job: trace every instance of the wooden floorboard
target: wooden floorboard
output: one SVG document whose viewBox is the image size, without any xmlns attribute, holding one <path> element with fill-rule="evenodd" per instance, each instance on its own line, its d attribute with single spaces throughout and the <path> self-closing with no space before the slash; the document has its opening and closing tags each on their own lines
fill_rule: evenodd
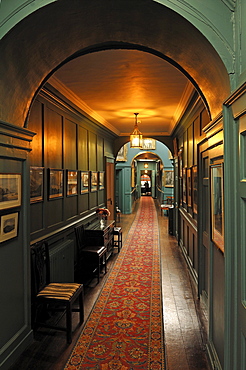
<svg viewBox="0 0 246 370">
<path fill-rule="evenodd" d="M 159 207 L 157 205 L 161 249 L 162 265 L 162 287 L 166 354 L 167 370 L 210 370 L 205 348 L 207 322 L 206 311 L 197 296 L 196 291 L 196 287 L 190 275 L 180 249 L 177 244 L 177 240 L 168 233 L 168 217 L 161 214 Z M 35 369 L 42 370 L 62 370 L 81 332 L 83 325 L 75 330 L 71 344 L 67 346 L 65 333 L 57 331 L 41 328 L 34 334 L 34 341 L 13 365 L 10 370 L 31 370 Z M 100 283 L 95 278 L 85 289 L 85 321 L 90 313 L 97 298 L 101 290 L 105 280 L 103 274 Z M 121 215 L 121 219 L 118 225 L 122 227 L 123 233 L 123 243 L 125 239 L 134 219 L 138 205 L 138 201 L 132 215 Z M 113 266 L 118 254 L 116 249 L 113 257 L 108 260 L 108 273 Z M 78 314 L 75 313 L 74 322 L 78 323 Z"/>
</svg>

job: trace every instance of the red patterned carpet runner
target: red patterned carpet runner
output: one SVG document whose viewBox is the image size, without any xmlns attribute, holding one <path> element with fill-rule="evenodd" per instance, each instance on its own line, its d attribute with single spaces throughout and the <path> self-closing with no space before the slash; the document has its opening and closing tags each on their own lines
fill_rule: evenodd
<svg viewBox="0 0 246 370">
<path fill-rule="evenodd" d="M 70 370 L 81 369 L 106 370 L 161 370 L 165 369 L 164 362 L 164 341 L 161 296 L 161 278 L 158 221 L 153 199 L 147 196 L 141 198 L 139 209 L 119 255 L 110 273 L 99 297 L 90 315 L 71 355 L 65 367 Z"/>
</svg>

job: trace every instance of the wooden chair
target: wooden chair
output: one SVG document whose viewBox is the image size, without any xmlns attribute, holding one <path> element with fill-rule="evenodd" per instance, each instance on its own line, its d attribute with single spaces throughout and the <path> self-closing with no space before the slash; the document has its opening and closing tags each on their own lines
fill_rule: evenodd
<svg viewBox="0 0 246 370">
<path fill-rule="evenodd" d="M 77 269 L 81 269 L 90 273 L 94 274 L 95 273 L 97 274 L 98 284 L 100 280 L 101 266 L 105 266 L 104 267 L 106 275 L 107 269 L 107 248 L 104 246 L 87 246 L 85 237 L 84 228 L 83 224 L 75 227 L 75 231 L 77 246 L 77 257 L 78 261 L 77 265 Z"/>
<path fill-rule="evenodd" d="M 122 249 L 122 228 L 120 227 L 114 227 L 113 233 L 114 237 L 114 247 L 117 247 L 118 248 L 118 252 L 119 254 L 121 247 Z"/>
<path fill-rule="evenodd" d="M 163 212 L 163 215 L 165 211 L 169 212 L 169 209 L 174 207 L 173 203 L 174 201 L 174 197 L 172 196 L 167 196 L 166 198 L 160 206 L 161 212 L 161 216 Z"/>
<path fill-rule="evenodd" d="M 83 293 L 83 285 L 74 283 L 50 283 L 50 273 L 49 252 L 47 243 L 43 241 L 31 246 L 31 262 L 32 284 L 32 314 L 33 326 L 42 326 L 58 330 L 66 331 L 67 338 L 67 342 L 71 344 L 72 338 L 72 311 L 76 311 L 80 313 L 80 319 L 79 324 L 83 324 L 84 318 Z M 55 311 L 63 311 L 66 315 L 66 327 L 61 327 L 51 324 L 47 324 L 47 320 L 44 322 L 38 321 L 38 309 L 41 305 L 44 310 L 52 309 Z M 73 305 L 78 298 L 79 308 L 73 308 Z"/>
</svg>

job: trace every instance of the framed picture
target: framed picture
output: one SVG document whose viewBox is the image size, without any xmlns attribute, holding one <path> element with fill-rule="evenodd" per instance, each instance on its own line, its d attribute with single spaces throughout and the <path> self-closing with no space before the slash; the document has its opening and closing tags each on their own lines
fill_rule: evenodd
<svg viewBox="0 0 246 370">
<path fill-rule="evenodd" d="M 98 185 L 98 172 L 96 171 L 91 171 L 91 192 L 93 192 L 97 191 Z"/>
<path fill-rule="evenodd" d="M 196 213 L 197 213 L 198 194 L 198 181 L 197 166 L 193 166 L 192 169 L 192 198 L 193 212 Z"/>
<path fill-rule="evenodd" d="M 104 189 L 104 178 L 105 174 L 104 171 L 99 171 L 98 176 L 99 174 L 99 190 L 100 190 Z"/>
<path fill-rule="evenodd" d="M 18 212 L 15 212 L 15 213 L 4 215 L 1 216 L 0 225 L 0 242 L 4 242 L 4 241 L 8 240 L 17 236 L 18 224 Z"/>
<path fill-rule="evenodd" d="M 64 188 L 63 182 L 64 184 L 63 175 L 63 170 L 59 169 L 49 169 L 49 190 L 48 197 L 49 195 L 49 200 L 60 198 L 64 197 L 63 196 L 63 186 Z"/>
<path fill-rule="evenodd" d="M 81 171 L 81 183 L 80 192 L 81 194 L 86 193 L 90 192 L 89 191 L 89 171 Z"/>
<path fill-rule="evenodd" d="M 179 177 L 182 178 L 183 176 L 183 154 L 182 156 L 183 151 L 181 149 L 178 153 L 178 157 L 179 171 Z"/>
<path fill-rule="evenodd" d="M 74 170 L 67 170 L 67 196 L 73 196 L 78 194 L 78 171 Z"/>
<path fill-rule="evenodd" d="M 186 174 L 187 168 L 183 168 L 183 180 L 182 184 L 183 192 L 183 203 L 187 203 L 187 176 Z"/>
<path fill-rule="evenodd" d="M 165 170 L 164 173 L 164 186 L 167 187 L 174 187 L 174 171 L 172 170 Z"/>
<path fill-rule="evenodd" d="M 116 161 L 120 161 L 125 162 L 127 161 L 127 144 L 124 144 L 119 150 L 117 154 Z"/>
<path fill-rule="evenodd" d="M 6 209 L 19 206 L 21 205 L 21 174 L 15 174 L 1 173 L 0 176 L 0 210 L 2 209 Z"/>
<path fill-rule="evenodd" d="M 211 211 L 212 233 L 212 240 L 221 251 L 224 252 L 224 204 L 223 206 L 224 201 L 223 196 L 224 198 L 223 191 L 223 167 L 222 162 L 211 166 Z"/>
<path fill-rule="evenodd" d="M 187 178 L 187 203 L 188 207 L 192 207 L 192 181 L 191 174 L 192 172 L 191 168 L 187 168 L 187 176 L 186 174 Z"/>
<path fill-rule="evenodd" d="M 144 138 L 143 140 L 143 144 L 141 149 L 147 150 L 152 149 L 156 149 L 156 143 L 155 139 L 148 138 Z"/>
<path fill-rule="evenodd" d="M 30 199 L 31 203 L 42 201 L 43 201 L 43 192 L 44 172 L 44 168 L 42 167 L 30 167 Z"/>
</svg>

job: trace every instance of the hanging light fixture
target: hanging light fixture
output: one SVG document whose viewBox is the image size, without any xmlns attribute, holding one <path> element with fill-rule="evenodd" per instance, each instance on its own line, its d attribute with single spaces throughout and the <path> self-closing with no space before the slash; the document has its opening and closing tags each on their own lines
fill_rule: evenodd
<svg viewBox="0 0 246 370">
<path fill-rule="evenodd" d="M 148 163 L 144 163 L 144 168 L 148 168 Z"/>
<path fill-rule="evenodd" d="M 139 113 L 134 113 L 135 117 L 135 124 L 133 132 L 130 135 L 130 147 L 133 148 L 142 148 L 143 139 L 142 138 L 142 133 L 139 131 L 137 123 L 137 117 Z"/>
</svg>

